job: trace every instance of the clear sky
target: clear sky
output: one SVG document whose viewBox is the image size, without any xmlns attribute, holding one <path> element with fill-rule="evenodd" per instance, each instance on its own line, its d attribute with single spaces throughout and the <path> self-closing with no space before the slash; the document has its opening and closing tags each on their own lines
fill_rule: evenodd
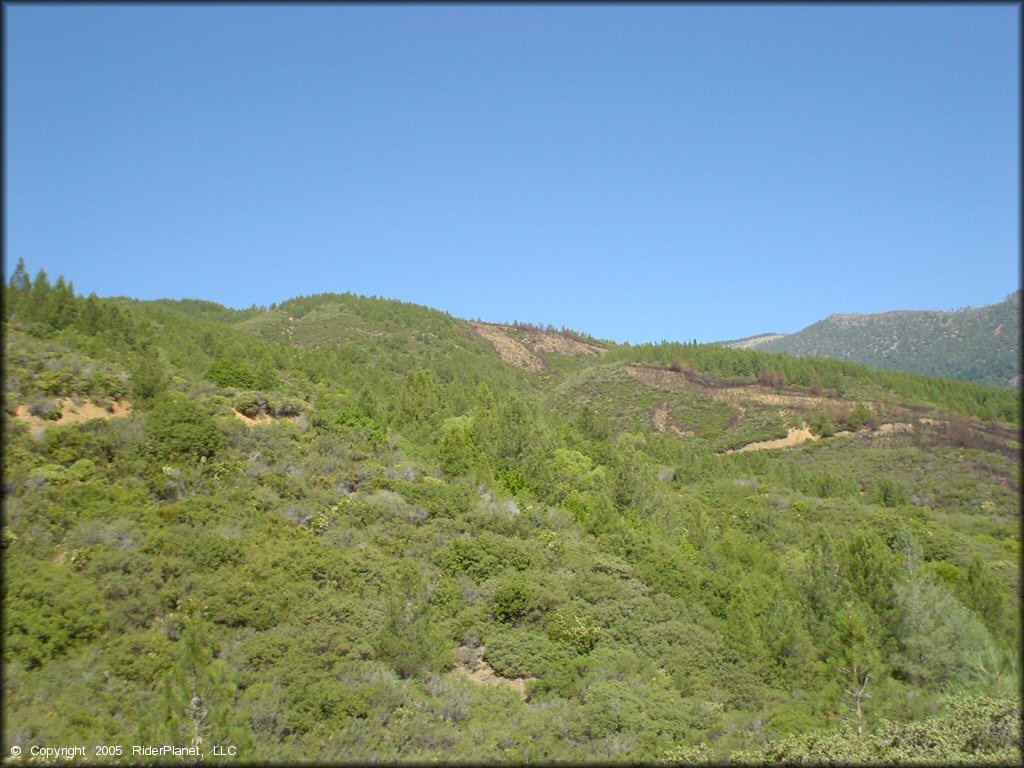
<svg viewBox="0 0 1024 768">
<path fill-rule="evenodd" d="M 724 340 L 768 331 L 793 332 L 833 313 L 982 306 L 1000 301 L 1020 286 L 1019 6 L 1003 5 L 308 5 L 6 5 L 5 13 L 5 271 L 23 256 L 30 271 L 64 276 L 85 294 L 207 299 L 234 307 L 263 305 L 310 293 L 347 291 L 425 304 L 461 317 L 565 326 L 617 341 Z"/>
</svg>

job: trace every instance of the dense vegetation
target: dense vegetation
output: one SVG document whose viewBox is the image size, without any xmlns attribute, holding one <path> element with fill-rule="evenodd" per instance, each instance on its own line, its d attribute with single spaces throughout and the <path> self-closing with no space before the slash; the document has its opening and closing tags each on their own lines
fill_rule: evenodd
<svg viewBox="0 0 1024 768">
<path fill-rule="evenodd" d="M 993 386 L 1008 386 L 1019 375 L 1021 308 L 1019 290 L 1000 303 L 984 307 L 963 309 L 952 312 L 924 311 L 902 311 L 863 315 L 833 315 L 798 332 L 777 338 L 754 339 L 744 342 L 762 351 L 779 352 L 797 356 L 815 356 L 850 360 L 875 368 L 951 378 Z"/>
<path fill-rule="evenodd" d="M 239 312 L 207 303 L 77 297 L 71 284 L 18 267 L 5 293 L 4 550 L 4 755 L 15 745 L 165 744 L 234 747 L 243 762 L 386 761 L 520 762 L 1019 761 L 1019 405 L 1014 393 L 972 384 L 867 370 L 859 365 L 689 344 L 614 346 L 591 356 L 544 355 L 545 370 L 533 373 L 508 365 L 468 324 L 437 311 L 392 301 L 329 293 Z M 805 422 L 826 438 L 783 450 L 726 452 L 753 442 L 774 439 Z M 75 419 L 91 405 L 110 409 L 105 418 Z"/>
</svg>

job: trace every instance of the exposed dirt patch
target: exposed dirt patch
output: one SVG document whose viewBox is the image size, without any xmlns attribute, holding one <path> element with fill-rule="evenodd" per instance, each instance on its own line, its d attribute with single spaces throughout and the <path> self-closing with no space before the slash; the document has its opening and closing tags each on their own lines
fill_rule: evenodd
<svg viewBox="0 0 1024 768">
<path fill-rule="evenodd" d="M 43 419 L 31 414 L 27 406 L 19 405 L 16 410 L 15 417 L 29 424 L 32 428 L 33 433 L 37 433 L 54 424 L 80 423 L 94 419 L 107 419 L 124 416 L 132 412 L 131 404 L 127 401 L 118 401 L 111 403 L 109 409 L 98 405 L 87 399 L 83 399 L 77 405 L 72 398 L 60 398 L 58 402 L 61 408 L 61 417 L 56 420 Z"/>
<path fill-rule="evenodd" d="M 545 371 L 545 364 L 538 353 L 568 356 L 593 356 L 605 354 L 607 349 L 577 339 L 564 332 L 546 331 L 528 326 L 514 326 L 477 322 L 468 323 L 476 332 L 489 341 L 503 360 L 526 370 L 535 371 Z"/>
<path fill-rule="evenodd" d="M 464 645 L 458 647 L 456 654 L 456 671 L 478 684 L 492 686 L 502 686 L 507 687 L 515 691 L 525 698 L 526 683 L 537 678 L 518 678 L 510 679 L 499 676 L 483 657 L 485 650 L 483 646 L 474 649 Z"/>
<path fill-rule="evenodd" d="M 249 417 L 233 408 L 234 417 L 250 427 L 260 425 L 264 425 L 281 421 L 294 421 L 299 417 L 295 416 L 273 417 L 265 413 L 260 413 L 254 418 Z"/>
<path fill-rule="evenodd" d="M 877 429 L 870 431 L 869 437 L 875 437 L 896 434 L 910 434 L 915 432 L 915 426 L 911 423 L 887 423 L 879 425 Z"/>
<path fill-rule="evenodd" d="M 545 353 L 551 353 L 568 356 L 589 356 L 602 355 L 606 353 L 606 349 L 595 345 L 580 341 L 566 334 L 530 328 L 517 328 L 516 331 L 521 335 L 525 335 L 535 350 Z"/>
<path fill-rule="evenodd" d="M 839 398 L 812 395 L 790 388 L 774 388 L 756 384 L 735 384 L 685 371 L 675 371 L 647 366 L 627 366 L 623 368 L 627 375 L 649 387 L 666 391 L 688 391 L 732 405 L 750 402 L 804 411 L 822 408 L 830 404 L 842 405 L 846 402 Z"/>
<path fill-rule="evenodd" d="M 669 415 L 668 403 L 664 402 L 657 407 L 652 415 L 652 422 L 655 429 L 660 432 L 671 432 L 681 438 L 693 437 L 696 434 L 692 431 L 680 429 L 671 419 Z"/>
<path fill-rule="evenodd" d="M 543 371 L 545 367 L 543 361 L 523 344 L 510 336 L 502 326 L 490 324 L 472 322 L 468 324 L 484 338 L 491 343 L 502 360 L 523 369 L 536 372 Z"/>
<path fill-rule="evenodd" d="M 250 427 L 257 425 L 272 423 L 271 422 L 275 420 L 267 414 L 258 414 L 255 418 L 251 418 L 234 409 L 233 410 L 235 417 Z"/>
<path fill-rule="evenodd" d="M 803 426 L 799 428 L 789 428 L 788 433 L 786 437 L 772 440 L 752 443 L 745 445 L 740 448 L 727 450 L 726 453 L 743 452 L 791 447 L 809 441 L 821 440 L 820 436 L 813 434 L 809 428 Z"/>
</svg>

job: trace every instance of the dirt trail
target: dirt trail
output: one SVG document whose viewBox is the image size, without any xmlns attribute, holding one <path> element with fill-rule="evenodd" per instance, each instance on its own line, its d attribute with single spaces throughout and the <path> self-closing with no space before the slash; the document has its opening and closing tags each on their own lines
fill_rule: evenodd
<svg viewBox="0 0 1024 768">
<path fill-rule="evenodd" d="M 525 698 L 525 691 L 526 683 L 537 678 L 518 678 L 510 679 L 499 676 L 483 657 L 485 650 L 483 646 L 474 649 L 464 645 L 458 647 L 456 655 L 457 662 L 456 671 L 478 684 L 492 686 L 505 686 L 515 691 Z"/>
<path fill-rule="evenodd" d="M 885 423 L 878 426 L 878 428 L 872 431 L 869 436 L 874 437 L 891 434 L 909 434 L 915 432 L 915 426 L 911 423 Z M 922 423 L 939 423 L 934 420 L 930 419 L 922 419 Z"/>
<path fill-rule="evenodd" d="M 813 434 L 806 425 L 799 428 L 789 428 L 787 437 L 771 440 L 751 443 L 743 446 L 737 449 L 729 449 L 724 453 L 744 452 L 791 447 L 809 441 L 821 440 L 820 436 Z"/>
<path fill-rule="evenodd" d="M 655 430 L 664 433 L 670 431 L 680 438 L 695 437 L 694 431 L 684 430 L 680 429 L 670 418 L 669 413 L 668 403 L 664 402 L 657 407 L 652 415 L 652 422 Z"/>
<path fill-rule="evenodd" d="M 627 365 L 622 368 L 627 375 L 649 387 L 666 391 L 688 391 L 733 405 L 745 402 L 755 402 L 771 406 L 807 410 L 822 408 L 829 404 L 844 405 L 843 399 L 809 395 L 793 391 L 780 392 L 772 388 L 756 384 L 739 384 L 717 383 L 712 379 L 691 374 L 646 366 L 635 366 Z"/>
</svg>

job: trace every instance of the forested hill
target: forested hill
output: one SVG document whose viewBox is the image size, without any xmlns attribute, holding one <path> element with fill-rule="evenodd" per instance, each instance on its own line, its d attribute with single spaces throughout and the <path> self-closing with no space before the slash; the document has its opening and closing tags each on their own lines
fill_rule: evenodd
<svg viewBox="0 0 1024 768">
<path fill-rule="evenodd" d="M 898 311 L 875 314 L 835 314 L 792 335 L 767 335 L 725 344 L 801 356 L 816 356 L 855 361 L 874 368 L 939 376 L 997 386 L 1020 386 L 1020 364 L 1021 294 L 1018 290 L 1002 302 L 979 308 L 970 308 L 949 312 L 927 311 Z"/>
<path fill-rule="evenodd" d="M 232 748 L 244 763 L 492 762 L 1019 762 L 1020 408 L 1016 392 L 971 383 L 873 370 L 854 363 L 694 344 L 616 345 L 571 330 L 467 321 L 417 305 L 332 292 L 238 312 L 206 301 L 141 301 L 77 296 L 71 283 L 18 267 L 4 294 L 4 755 L 17 746 L 85 744 L 98 762 L 131 762 L 131 743 Z M 94 756 L 92 746 L 121 744 L 126 754 Z"/>
</svg>

